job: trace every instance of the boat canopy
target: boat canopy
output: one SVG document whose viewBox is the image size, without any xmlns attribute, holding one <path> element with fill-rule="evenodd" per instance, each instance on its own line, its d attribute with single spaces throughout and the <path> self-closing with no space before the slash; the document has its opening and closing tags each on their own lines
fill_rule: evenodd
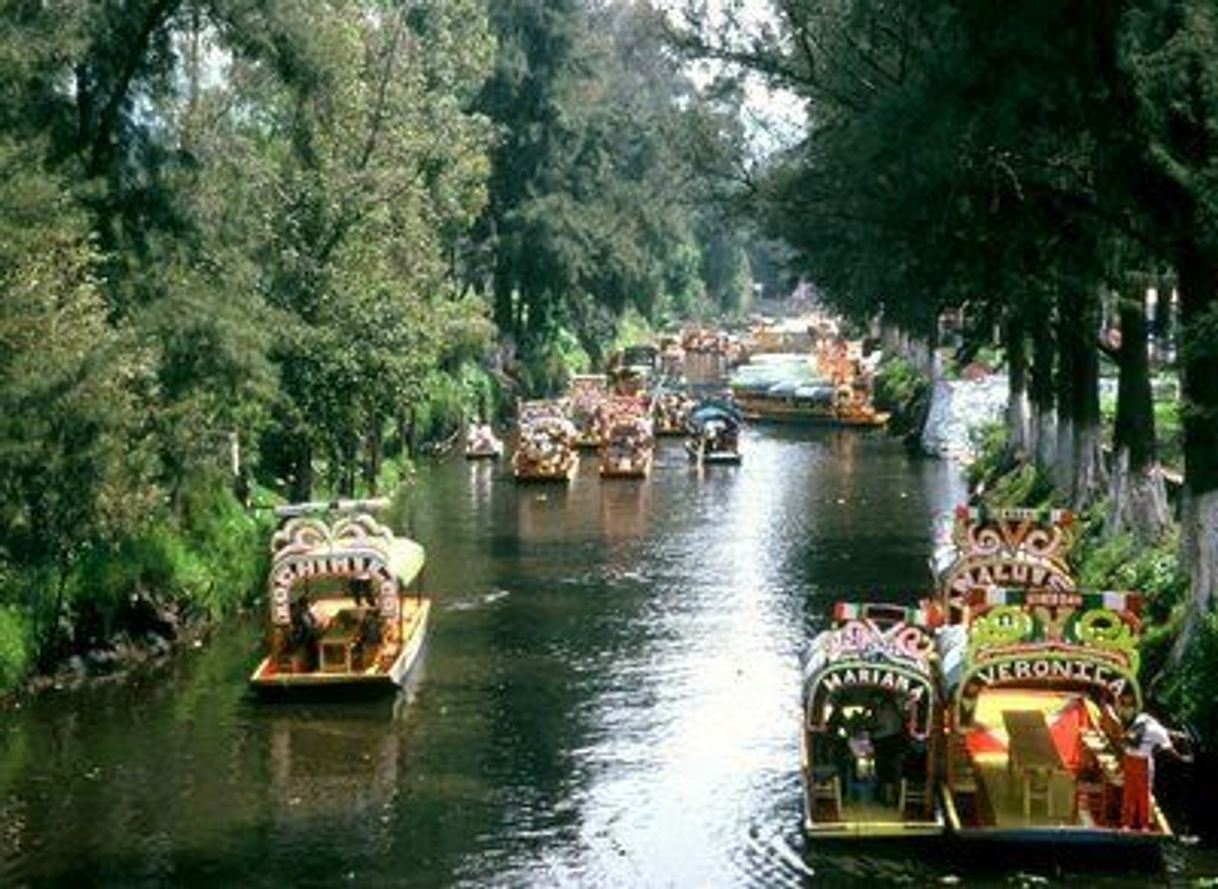
<svg viewBox="0 0 1218 889">
<path fill-rule="evenodd" d="M 1085 592 L 1048 588 L 1030 589 L 993 587 L 968 593 L 966 605 L 967 622 L 942 628 L 936 638 L 946 695 L 952 700 L 956 725 L 965 727 L 972 721 L 978 698 L 986 689 L 1002 687 L 1080 691 L 1098 701 L 1109 704 L 1122 719 L 1130 718 L 1140 709 L 1142 697 L 1138 680 L 1141 595 L 1123 592 Z"/>
<path fill-rule="evenodd" d="M 735 405 L 725 401 L 714 399 L 709 399 L 700 402 L 694 406 L 689 415 L 689 426 L 695 430 L 713 421 L 721 423 L 731 428 L 738 427 L 741 423 L 741 415 Z"/>
<path fill-rule="evenodd" d="M 932 729 L 934 690 L 931 662 L 934 643 L 924 627 L 925 614 L 919 609 L 839 603 L 835 610 L 836 626 L 815 636 L 804 666 L 804 707 L 808 729 L 819 730 L 826 728 L 838 699 L 860 693 L 879 693 L 891 697 L 905 717 L 907 731 L 914 737 L 926 738 Z"/>
<path fill-rule="evenodd" d="M 294 588 L 303 581 L 326 578 L 369 580 L 372 584 L 378 608 L 384 618 L 395 619 L 400 611 L 400 591 L 411 584 L 422 570 L 425 559 L 424 547 L 411 539 L 395 537 L 391 530 L 366 513 L 342 517 L 331 524 L 316 516 L 300 516 L 291 519 L 273 535 L 271 546 L 273 559 L 268 581 L 272 624 L 286 626 L 291 624 L 291 601 Z"/>
<path fill-rule="evenodd" d="M 797 388 L 806 386 L 827 387 L 832 391 L 832 382 L 818 374 L 807 354 L 778 354 L 765 356 L 757 356 L 748 364 L 740 365 L 728 383 L 732 390 L 774 394 L 788 389 L 793 392 Z M 782 387 L 782 391 L 775 388 Z"/>
</svg>

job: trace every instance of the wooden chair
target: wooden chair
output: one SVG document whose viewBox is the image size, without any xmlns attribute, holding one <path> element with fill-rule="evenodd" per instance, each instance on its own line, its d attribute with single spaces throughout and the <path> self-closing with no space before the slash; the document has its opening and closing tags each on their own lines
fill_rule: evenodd
<svg viewBox="0 0 1218 889">
<path fill-rule="evenodd" d="M 828 807 L 830 811 L 830 816 L 827 820 L 837 821 L 841 819 L 842 806 L 841 783 L 838 775 L 835 770 L 818 773 L 814 771 L 811 782 L 811 799 L 814 821 L 818 809 L 822 807 Z"/>
<path fill-rule="evenodd" d="M 1105 795 L 1105 785 L 1099 776 L 1090 776 L 1080 775 L 1074 786 L 1073 811 L 1074 820 L 1093 823 L 1102 823 Z"/>
<path fill-rule="evenodd" d="M 907 778 L 903 777 L 900 782 L 898 808 L 903 819 L 909 819 L 911 808 L 915 817 L 925 817 L 929 807 L 930 799 L 930 789 L 928 781 Z"/>
<path fill-rule="evenodd" d="M 1043 803 L 1047 817 L 1051 814 L 1052 807 L 1050 793 L 1050 776 L 1047 771 L 1040 769 L 1025 769 L 1022 774 L 1023 806 L 1023 812 L 1025 820 L 1030 820 L 1033 807 L 1038 804 Z"/>
</svg>

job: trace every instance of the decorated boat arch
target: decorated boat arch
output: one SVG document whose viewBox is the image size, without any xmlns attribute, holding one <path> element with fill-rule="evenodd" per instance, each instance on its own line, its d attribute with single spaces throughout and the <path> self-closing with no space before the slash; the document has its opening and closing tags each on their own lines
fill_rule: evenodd
<svg viewBox="0 0 1218 889">
<path fill-rule="evenodd" d="M 972 592 L 996 587 L 1011 588 L 1033 588 L 1063 592 L 1075 590 L 1075 581 L 1065 559 L 1073 540 L 1073 517 L 1069 510 L 997 509 L 961 506 L 955 511 L 950 541 L 940 549 L 934 560 L 934 568 L 945 613 L 958 619 Z"/>
<path fill-rule="evenodd" d="M 403 683 L 418 657 L 427 628 L 429 600 L 421 595 L 420 584 L 425 557 L 422 545 L 395 534 L 366 511 L 372 500 L 285 506 L 280 515 L 286 520 L 271 538 L 272 563 L 268 577 L 269 619 L 268 652 L 251 677 L 251 685 L 261 693 L 347 688 L 395 687 Z M 339 517 L 330 521 L 327 514 L 337 512 Z"/>
<path fill-rule="evenodd" d="M 896 837 L 938 833 L 944 826 L 933 797 L 937 741 L 937 695 L 933 670 L 934 644 L 926 629 L 925 610 L 888 605 L 839 603 L 834 611 L 834 625 L 814 638 L 805 664 L 801 742 L 807 828 L 812 835 L 843 837 Z"/>
<path fill-rule="evenodd" d="M 1123 753 L 1125 731 L 1142 707 L 1139 653 L 1141 594 L 1079 590 L 1064 558 L 1073 540 L 1073 518 L 1067 510 L 985 509 L 960 507 L 956 512 L 951 544 L 935 558 L 944 624 L 936 634 L 945 737 L 941 793 L 949 826 L 963 838 L 1096 843 L 1147 844 L 1170 836 L 1170 828 L 1150 796 L 1144 807 L 1154 814 L 1147 824 L 1132 824 Z"/>
<path fill-rule="evenodd" d="M 973 720 L 979 695 L 987 688 L 1073 689 L 1110 708 L 1121 720 L 1129 720 L 1141 709 L 1142 697 L 1138 680 L 1141 595 L 1133 593 L 990 588 L 970 594 L 968 605 L 972 617 L 965 634 L 943 633 L 942 669 L 952 700 L 954 725 L 964 727 Z"/>
</svg>

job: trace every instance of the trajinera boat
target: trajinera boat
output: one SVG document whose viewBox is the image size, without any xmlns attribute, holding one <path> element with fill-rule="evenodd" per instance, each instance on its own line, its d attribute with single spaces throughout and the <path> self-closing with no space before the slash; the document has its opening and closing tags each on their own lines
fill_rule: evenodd
<svg viewBox="0 0 1218 889">
<path fill-rule="evenodd" d="M 268 652 L 250 678 L 251 687 L 262 697 L 281 697 L 328 693 L 342 696 L 395 690 L 405 682 L 419 658 L 427 630 L 431 600 L 422 595 L 420 585 L 424 559 L 424 548 L 412 540 L 397 536 L 368 513 L 387 504 L 387 500 L 300 504 L 282 507 L 275 511 L 284 522 L 271 538 L 272 562 L 268 580 L 269 617 Z"/>
<path fill-rule="evenodd" d="M 575 445 L 580 449 L 595 449 L 599 447 L 601 439 L 599 414 L 601 405 L 608 396 L 608 377 L 603 374 L 579 374 L 572 377 L 565 402 L 567 418 L 572 422 L 576 431 Z"/>
<path fill-rule="evenodd" d="M 954 559 L 940 559 L 941 608 L 948 622 L 936 636 L 945 704 L 946 743 L 942 793 L 949 826 L 961 838 L 1092 843 L 1156 844 L 1172 833 L 1153 796 L 1142 796 L 1147 823 L 1131 824 L 1123 756 L 1127 732 L 1143 703 L 1138 677 L 1141 596 L 1127 592 L 1090 592 L 1077 590 L 1063 557 L 1071 541 L 1072 518 L 1068 510 L 987 510 L 961 507 L 956 513 L 953 538 Z"/>
<path fill-rule="evenodd" d="M 665 388 L 661 388 L 653 393 L 651 400 L 651 413 L 653 420 L 654 430 L 656 437 L 671 436 L 680 436 L 686 433 L 690 412 L 694 404 L 693 400 L 683 392 Z"/>
<path fill-rule="evenodd" d="M 885 425 L 889 415 L 876 410 L 871 404 L 865 376 L 836 379 L 817 368 L 816 359 L 807 354 L 774 353 L 754 356 L 750 363 L 738 367 L 728 385 L 746 420 L 825 424 L 841 426 L 872 427 Z"/>
<path fill-rule="evenodd" d="M 741 424 L 741 415 L 734 405 L 720 400 L 704 400 L 696 405 L 690 413 L 687 425 L 688 436 L 685 447 L 690 460 L 698 464 L 739 464 L 742 460 L 739 445 L 739 435 Z"/>
<path fill-rule="evenodd" d="M 565 417 L 562 405 L 555 402 L 536 401 L 521 403 L 519 412 L 520 422 L 518 443 L 512 459 L 514 477 L 519 481 L 570 481 L 577 472 L 579 458 L 574 446 L 576 433 L 574 425 Z"/>
<path fill-rule="evenodd" d="M 604 478 L 646 478 L 650 473 L 653 461 L 655 442 L 653 427 L 646 400 L 627 396 L 620 396 L 607 400 L 602 406 L 602 442 L 600 450 L 600 475 Z"/>
<path fill-rule="evenodd" d="M 801 737 L 801 763 L 805 794 L 806 829 L 815 837 L 880 838 L 924 836 L 942 832 L 944 823 L 934 796 L 938 761 L 937 700 L 932 664 L 934 644 L 925 627 L 925 610 L 890 605 L 837 603 L 832 627 L 818 634 L 805 661 Z"/>
<path fill-rule="evenodd" d="M 495 435 L 492 427 L 488 424 L 471 424 L 467 431 L 465 447 L 465 455 L 467 459 L 497 459 L 502 455 L 504 448 L 503 441 Z"/>
</svg>

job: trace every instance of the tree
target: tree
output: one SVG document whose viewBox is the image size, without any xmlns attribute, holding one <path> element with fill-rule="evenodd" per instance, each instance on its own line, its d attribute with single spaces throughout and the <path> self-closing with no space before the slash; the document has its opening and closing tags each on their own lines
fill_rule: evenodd
<svg viewBox="0 0 1218 889">
<path fill-rule="evenodd" d="M 29 164 L 25 149 L 3 140 L 0 144 L 0 165 L 6 172 L 0 183 L 0 347 L 0 559 L 44 580 L 23 604 L 36 619 L 35 632 L 40 644 L 51 645 L 62 613 L 66 580 L 81 553 L 139 527 L 156 505 L 157 493 L 151 482 L 152 460 L 138 410 L 142 390 L 151 383 L 149 358 L 129 338 L 110 328 L 97 276 L 99 259 L 81 215 L 73 210 L 64 184 Z"/>
</svg>

